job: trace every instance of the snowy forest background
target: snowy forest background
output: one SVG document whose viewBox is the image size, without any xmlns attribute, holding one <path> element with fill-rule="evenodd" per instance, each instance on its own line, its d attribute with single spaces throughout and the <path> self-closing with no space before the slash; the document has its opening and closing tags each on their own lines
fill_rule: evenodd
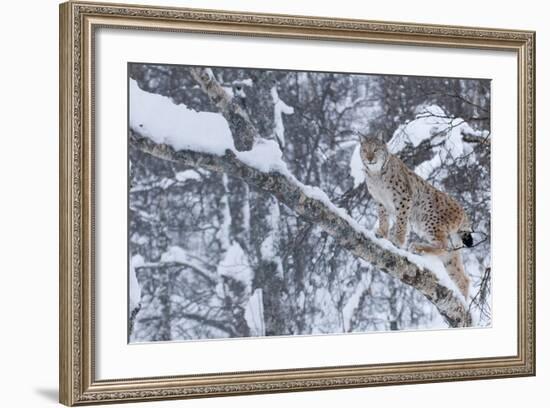
<svg viewBox="0 0 550 408">
<path fill-rule="evenodd" d="M 188 167 L 152 156 L 135 147 L 129 139 L 129 282 L 128 329 L 130 342 L 166 341 L 236 337 L 292 335 L 445 328 L 449 327 L 436 308 L 421 293 L 350 253 L 313 223 L 308 222 L 271 195 L 252 187 L 245 180 L 195 167 Z M 465 268 L 472 280 L 471 298 L 466 301 L 475 327 L 491 325 L 490 190 L 490 80 L 285 71 L 212 67 L 212 74 L 237 104 L 244 109 L 262 137 L 277 143 L 289 172 L 306 185 L 317 186 L 327 194 L 331 201 L 368 229 L 376 227 L 376 205 L 366 189 L 357 148 L 360 135 L 382 134 L 392 152 L 421 176 L 459 201 L 468 213 L 474 227 L 474 247 L 463 251 Z M 129 67 L 129 128 L 141 127 L 137 115 L 153 117 L 160 129 L 172 126 L 161 113 L 147 103 L 161 94 L 161 104 L 172 104 L 192 112 L 213 112 L 180 124 L 183 132 L 191 123 L 199 135 L 217 131 L 218 111 L 185 66 L 131 63 Z"/>
</svg>

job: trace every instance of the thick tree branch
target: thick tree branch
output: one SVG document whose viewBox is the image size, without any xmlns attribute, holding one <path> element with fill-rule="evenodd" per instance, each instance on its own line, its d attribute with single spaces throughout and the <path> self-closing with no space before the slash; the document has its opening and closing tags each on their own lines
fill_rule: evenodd
<svg viewBox="0 0 550 408">
<path fill-rule="evenodd" d="M 216 286 L 216 282 L 209 272 L 193 263 L 183 261 L 173 261 L 165 262 L 151 263 L 145 264 L 135 268 L 137 272 L 141 269 L 162 269 L 174 267 L 185 267 L 190 269 L 205 280 L 212 286 Z"/>
<path fill-rule="evenodd" d="M 487 146 L 489 147 L 491 142 L 490 140 L 489 133 L 485 134 L 484 136 L 481 132 L 471 131 L 467 131 L 463 130 L 462 132 L 462 136 L 463 140 L 469 143 L 476 143 Z"/>
<path fill-rule="evenodd" d="M 313 194 L 308 195 L 307 187 L 288 174 L 279 171 L 263 172 L 239 160 L 234 152 L 227 150 L 224 156 L 185 150 L 176 151 L 169 146 L 156 143 L 130 129 L 130 142 L 134 147 L 159 158 L 184 165 L 198 167 L 239 178 L 255 187 L 271 194 L 304 219 L 321 228 L 334 238 L 339 245 L 383 271 L 418 290 L 435 306 L 451 327 L 467 326 L 471 324 L 471 319 L 464 303 L 452 290 L 441 284 L 435 273 L 422 267 L 393 251 L 387 249 L 357 229 L 349 218 L 342 216 L 326 202 L 318 198 Z"/>
<path fill-rule="evenodd" d="M 257 133 L 249 118 L 247 113 L 222 87 L 215 78 L 211 69 L 194 67 L 189 69 L 193 79 L 197 82 L 213 104 L 217 107 L 228 122 L 234 140 L 235 148 L 239 151 L 246 151 L 251 150 Z"/>
</svg>

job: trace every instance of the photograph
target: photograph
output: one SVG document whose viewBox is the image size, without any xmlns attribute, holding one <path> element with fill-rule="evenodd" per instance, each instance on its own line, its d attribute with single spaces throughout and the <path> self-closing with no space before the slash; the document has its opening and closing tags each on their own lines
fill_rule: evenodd
<svg viewBox="0 0 550 408">
<path fill-rule="evenodd" d="M 128 343 L 136 343 L 381 332 L 486 328 L 492 327 L 491 220 L 492 211 L 491 166 L 491 79 L 402 75 L 361 72 L 328 72 L 127 62 L 128 95 L 128 189 L 127 193 Z"/>
</svg>

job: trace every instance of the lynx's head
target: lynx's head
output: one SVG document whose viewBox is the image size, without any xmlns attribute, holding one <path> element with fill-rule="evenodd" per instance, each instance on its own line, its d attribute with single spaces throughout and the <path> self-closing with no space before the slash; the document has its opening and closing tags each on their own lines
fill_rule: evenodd
<svg viewBox="0 0 550 408">
<path fill-rule="evenodd" d="M 389 153 L 385 143 L 378 138 L 370 137 L 361 139 L 361 144 L 360 153 L 363 163 L 369 172 L 379 172 L 382 168 L 388 159 Z"/>
</svg>

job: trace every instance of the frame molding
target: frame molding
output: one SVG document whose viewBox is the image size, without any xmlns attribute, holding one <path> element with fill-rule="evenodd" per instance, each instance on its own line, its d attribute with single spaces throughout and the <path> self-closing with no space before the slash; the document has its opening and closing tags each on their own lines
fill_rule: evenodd
<svg viewBox="0 0 550 408">
<path fill-rule="evenodd" d="M 73 405 L 275 392 L 294 391 L 509 377 L 535 375 L 535 32 L 527 31 L 297 16 L 243 13 L 207 10 L 80 2 L 70 2 L 60 4 L 60 175 L 59 307 L 60 403 Z M 301 369 L 185 376 L 102 380 L 95 380 L 94 321 L 94 196 L 93 61 L 94 29 L 107 26 L 116 28 L 211 33 L 235 35 L 374 42 L 401 45 L 421 45 L 513 51 L 517 54 L 518 68 L 518 354 L 504 357 Z"/>
</svg>

